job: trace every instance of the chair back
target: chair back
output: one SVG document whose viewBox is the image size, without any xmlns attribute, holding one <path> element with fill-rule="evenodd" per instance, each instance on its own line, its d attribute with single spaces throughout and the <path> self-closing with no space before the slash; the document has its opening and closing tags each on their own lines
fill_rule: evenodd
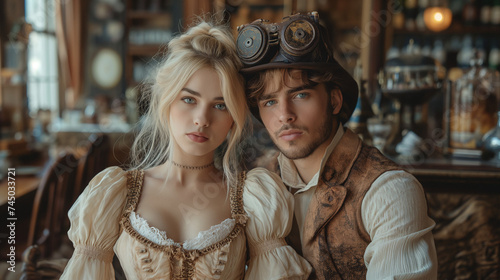
<svg viewBox="0 0 500 280">
<path fill-rule="evenodd" d="M 64 227 L 65 221 L 67 218 L 67 212 L 64 207 L 67 203 L 68 195 L 75 184 L 77 160 L 73 154 L 69 153 L 64 153 L 55 160 L 44 173 L 42 179 L 35 195 L 28 237 L 28 245 L 39 245 L 42 257 L 48 257 L 60 246 L 62 234 L 66 234 Z"/>
<path fill-rule="evenodd" d="M 79 161 L 75 187 L 74 187 L 72 200 L 75 201 L 93 177 L 103 170 L 108 166 L 108 156 L 110 148 L 110 141 L 108 136 L 104 134 L 91 134 L 88 139 L 89 141 L 89 146 L 86 154 L 81 157 Z"/>
</svg>

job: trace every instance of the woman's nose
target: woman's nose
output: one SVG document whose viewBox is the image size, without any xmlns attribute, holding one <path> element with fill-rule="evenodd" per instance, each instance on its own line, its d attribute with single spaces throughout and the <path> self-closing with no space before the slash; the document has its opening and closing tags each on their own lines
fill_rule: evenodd
<svg viewBox="0 0 500 280">
<path fill-rule="evenodd" d="M 193 120 L 196 126 L 207 127 L 209 126 L 209 121 L 208 110 L 203 108 L 199 108 L 201 109 L 197 110 L 196 114 Z"/>
</svg>

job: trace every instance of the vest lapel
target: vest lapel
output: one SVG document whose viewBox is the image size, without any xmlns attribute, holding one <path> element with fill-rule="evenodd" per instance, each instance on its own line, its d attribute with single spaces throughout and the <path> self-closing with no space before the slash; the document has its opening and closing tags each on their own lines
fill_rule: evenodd
<svg viewBox="0 0 500 280">
<path fill-rule="evenodd" d="M 353 165 L 361 150 L 361 141 L 357 135 L 347 128 L 344 134 L 337 146 L 333 150 L 331 155 L 325 165 L 320 181 L 311 200 L 304 225 L 302 245 L 308 246 L 314 239 L 320 231 L 334 216 L 342 206 L 348 191 L 343 185 Z"/>
</svg>

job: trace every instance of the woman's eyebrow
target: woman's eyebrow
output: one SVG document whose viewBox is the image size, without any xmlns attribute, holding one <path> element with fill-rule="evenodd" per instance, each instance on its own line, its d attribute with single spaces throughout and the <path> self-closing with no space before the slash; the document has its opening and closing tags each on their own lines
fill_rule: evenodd
<svg viewBox="0 0 500 280">
<path fill-rule="evenodd" d="M 182 88 L 181 92 L 182 91 L 185 91 L 191 94 L 196 96 L 201 97 L 201 94 L 198 92 L 194 90 L 187 88 Z M 217 97 L 215 97 L 214 100 L 219 101 L 224 101 L 224 98 L 221 96 Z"/>
</svg>

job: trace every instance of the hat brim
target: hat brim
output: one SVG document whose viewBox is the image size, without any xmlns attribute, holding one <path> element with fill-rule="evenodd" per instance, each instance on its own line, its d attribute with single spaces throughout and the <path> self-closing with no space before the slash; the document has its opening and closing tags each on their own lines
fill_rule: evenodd
<svg viewBox="0 0 500 280">
<path fill-rule="evenodd" d="M 288 63 L 284 62 L 273 62 L 254 66 L 247 67 L 240 70 L 241 73 L 246 74 L 250 74 L 264 70 L 284 68 L 291 69 L 295 68 L 296 69 L 316 70 L 321 71 L 338 71 L 338 68 L 341 68 L 345 73 L 345 70 L 337 63 L 325 63 L 303 62 Z"/>
</svg>

